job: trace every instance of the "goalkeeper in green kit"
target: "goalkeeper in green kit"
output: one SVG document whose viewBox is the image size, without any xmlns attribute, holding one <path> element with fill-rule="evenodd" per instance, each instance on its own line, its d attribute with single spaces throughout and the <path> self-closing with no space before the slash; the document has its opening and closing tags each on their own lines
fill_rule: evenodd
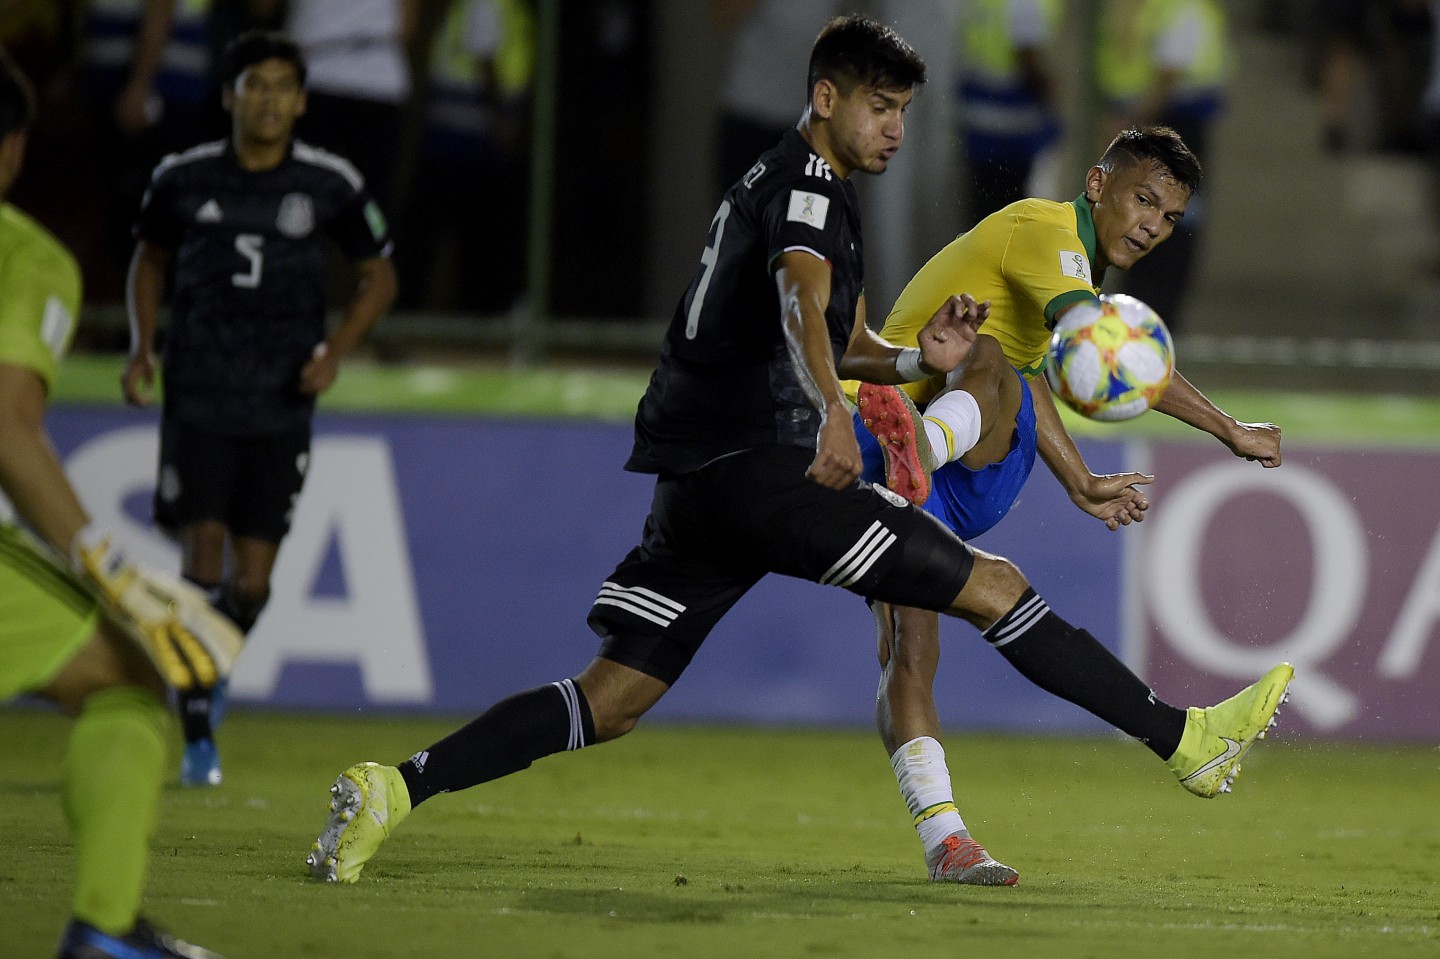
<svg viewBox="0 0 1440 959">
<path fill-rule="evenodd" d="M 128 561 L 107 533 L 94 527 L 64 474 L 43 427 L 43 413 L 59 360 L 70 342 L 80 301 L 80 279 L 75 260 L 54 237 L 14 207 L 0 201 L 0 490 L 37 537 L 0 521 L 0 701 L 28 691 L 50 699 L 76 718 L 63 761 L 62 801 L 76 848 L 76 878 L 72 917 L 59 946 L 60 959 L 214 957 L 211 952 L 171 938 L 137 917 L 172 725 L 165 703 L 167 690 L 210 686 L 227 673 L 242 640 L 233 624 L 211 612 L 202 594 L 187 585 Z M 18 176 L 34 105 L 27 82 L 0 52 L 0 199 Z"/>
</svg>

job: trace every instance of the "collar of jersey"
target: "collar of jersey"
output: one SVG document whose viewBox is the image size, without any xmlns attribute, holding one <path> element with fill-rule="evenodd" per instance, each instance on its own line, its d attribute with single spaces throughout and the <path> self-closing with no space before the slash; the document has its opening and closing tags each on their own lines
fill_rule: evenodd
<svg viewBox="0 0 1440 959">
<path fill-rule="evenodd" d="M 1085 195 L 1081 194 L 1072 203 L 1076 211 L 1077 225 L 1077 233 L 1082 242 L 1087 256 L 1093 268 L 1096 262 L 1096 236 L 1091 207 Z M 1093 285 L 1098 288 L 1103 282 L 1104 270 L 1100 270 L 1093 275 Z"/>
</svg>

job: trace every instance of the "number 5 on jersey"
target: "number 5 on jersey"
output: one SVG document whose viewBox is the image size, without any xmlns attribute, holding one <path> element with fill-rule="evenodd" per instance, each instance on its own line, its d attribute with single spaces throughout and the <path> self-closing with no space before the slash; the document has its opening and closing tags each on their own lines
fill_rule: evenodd
<svg viewBox="0 0 1440 959">
<path fill-rule="evenodd" d="M 233 274 L 231 278 L 234 286 L 245 288 L 257 288 L 261 281 L 263 265 L 263 236 L 255 234 L 242 234 L 236 235 L 234 243 L 236 249 L 249 265 L 247 270 Z"/>
</svg>

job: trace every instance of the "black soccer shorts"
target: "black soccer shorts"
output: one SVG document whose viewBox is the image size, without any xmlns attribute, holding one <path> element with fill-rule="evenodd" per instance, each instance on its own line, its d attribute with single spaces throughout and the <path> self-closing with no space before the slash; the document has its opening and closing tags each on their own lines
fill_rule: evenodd
<svg viewBox="0 0 1440 959">
<path fill-rule="evenodd" d="M 154 500 L 155 523 L 170 534 L 201 521 L 219 520 L 231 534 L 279 544 L 288 532 L 309 464 L 311 437 L 309 424 L 277 434 L 253 436 L 226 436 L 205 431 L 165 416 L 161 426 L 159 475 Z"/>
<path fill-rule="evenodd" d="M 931 516 L 890 491 L 859 482 L 844 490 L 825 489 L 804 475 L 815 453 L 795 447 L 776 447 L 746 451 L 721 458 L 686 476 L 659 479 L 640 545 L 632 550 L 603 584 L 587 622 L 602 639 L 601 656 L 674 685 L 716 623 L 764 574 L 773 572 L 843 588 L 869 599 L 938 611 L 948 609 L 970 575 L 975 560 L 969 547 Z"/>
</svg>

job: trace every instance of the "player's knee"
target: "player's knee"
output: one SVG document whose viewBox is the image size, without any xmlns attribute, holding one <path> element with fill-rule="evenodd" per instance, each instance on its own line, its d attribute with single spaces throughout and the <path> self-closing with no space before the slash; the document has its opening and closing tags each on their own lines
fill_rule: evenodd
<svg viewBox="0 0 1440 959">
<path fill-rule="evenodd" d="M 1012 609 L 1029 584 L 1021 570 L 1011 560 L 974 549 L 974 564 L 969 578 L 947 613 L 964 619 L 982 629 L 993 623 Z"/>
<path fill-rule="evenodd" d="M 78 714 L 90 696 L 101 691 L 121 687 L 139 688 L 163 700 L 167 692 L 164 681 L 149 660 L 128 640 L 118 635 L 109 626 L 98 629 L 87 644 L 83 646 L 40 693 L 72 715 Z"/>
</svg>

